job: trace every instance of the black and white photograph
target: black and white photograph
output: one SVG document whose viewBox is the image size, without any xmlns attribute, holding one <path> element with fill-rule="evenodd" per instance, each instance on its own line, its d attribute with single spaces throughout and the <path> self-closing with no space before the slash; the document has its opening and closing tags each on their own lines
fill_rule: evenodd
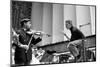
<svg viewBox="0 0 100 67">
<path fill-rule="evenodd" d="M 45 2 L 28 1 L 16 0 L 11 0 L 10 10 L 11 14 L 10 15 L 11 19 L 10 26 L 10 34 L 11 32 L 10 39 L 10 56 L 11 66 L 28 66 L 43 65 L 62 64 L 83 63 L 86 62 L 96 62 L 96 5 L 87 5 L 79 4 L 63 3 Z"/>
</svg>

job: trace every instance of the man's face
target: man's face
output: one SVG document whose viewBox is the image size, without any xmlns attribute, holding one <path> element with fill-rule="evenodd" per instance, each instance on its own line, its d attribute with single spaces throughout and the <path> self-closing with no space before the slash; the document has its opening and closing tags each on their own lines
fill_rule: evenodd
<svg viewBox="0 0 100 67">
<path fill-rule="evenodd" d="M 31 22 L 29 21 L 26 23 L 25 24 L 26 28 L 28 28 L 28 30 L 31 26 Z"/>
<path fill-rule="evenodd" d="M 73 26 L 69 23 L 66 23 L 66 28 L 69 29 Z"/>
</svg>

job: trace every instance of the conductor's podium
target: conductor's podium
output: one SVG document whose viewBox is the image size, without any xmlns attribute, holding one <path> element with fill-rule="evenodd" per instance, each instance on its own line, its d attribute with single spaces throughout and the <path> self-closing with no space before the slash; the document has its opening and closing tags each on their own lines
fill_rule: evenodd
<svg viewBox="0 0 100 67">
<path fill-rule="evenodd" d="M 66 56 L 67 59 L 68 56 L 67 55 L 71 56 L 69 50 L 66 47 L 68 45 L 69 42 L 68 41 L 57 42 L 57 43 L 48 44 L 44 46 L 39 46 L 39 48 L 42 48 L 43 50 L 45 50 L 45 51 L 55 51 L 57 53 L 51 54 L 51 55 L 48 55 L 48 58 L 44 56 L 43 57 L 42 59 L 41 62 L 48 62 L 48 60 L 51 60 L 51 61 L 49 61 L 49 62 L 53 62 L 55 60 L 54 57 L 57 57 L 60 60 L 56 62 L 60 62 L 61 60 L 59 58 L 62 56 L 64 57 Z M 88 56 L 88 52 L 86 52 L 88 49 L 89 51 L 94 52 L 95 55 L 95 50 L 96 50 L 96 35 L 89 36 L 84 39 L 84 42 L 83 45 L 84 45 L 84 49 L 86 49 L 84 50 L 84 53 L 83 53 L 84 55 L 83 55 L 85 59 L 87 59 L 85 56 Z M 49 56 L 51 56 L 50 58 Z M 46 60 L 44 61 L 44 60 Z M 52 59 L 52 60 L 51 59 Z M 85 61 L 86 61 L 86 60 Z"/>
</svg>

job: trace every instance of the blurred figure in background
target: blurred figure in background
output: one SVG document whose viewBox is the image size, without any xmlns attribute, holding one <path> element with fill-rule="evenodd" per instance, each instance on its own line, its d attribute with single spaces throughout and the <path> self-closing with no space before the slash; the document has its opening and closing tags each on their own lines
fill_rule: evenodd
<svg viewBox="0 0 100 67">
<path fill-rule="evenodd" d="M 64 34 L 67 38 L 69 41 L 71 41 L 67 46 L 67 47 L 73 56 L 74 56 L 75 60 L 75 61 L 79 60 L 81 58 L 80 53 L 83 45 L 82 42 L 84 41 L 82 41 L 85 37 L 83 33 L 78 29 L 72 25 L 72 21 L 70 20 L 66 20 L 65 24 L 67 29 L 69 29 L 71 32 L 71 38 L 68 38 L 68 37 L 64 32 Z M 84 47 L 83 46 L 83 48 L 84 48 Z M 76 60 L 76 59 L 77 59 L 77 60 Z"/>
</svg>

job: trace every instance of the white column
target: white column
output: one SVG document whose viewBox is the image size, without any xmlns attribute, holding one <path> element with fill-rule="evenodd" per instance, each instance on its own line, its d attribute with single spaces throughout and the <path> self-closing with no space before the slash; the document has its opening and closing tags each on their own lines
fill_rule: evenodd
<svg viewBox="0 0 100 67">
<path fill-rule="evenodd" d="M 43 4 L 41 3 L 32 3 L 32 18 L 31 16 L 32 24 L 32 29 L 37 30 L 42 30 L 42 24 L 43 20 L 42 22 L 43 18 Z"/>
<path fill-rule="evenodd" d="M 90 6 L 76 6 L 76 10 L 77 18 L 77 27 L 83 32 L 85 36 L 90 36 L 92 34 L 91 29 L 91 21 L 90 10 Z M 81 25 L 81 26 L 80 27 L 80 25 Z"/>
<path fill-rule="evenodd" d="M 95 23 L 96 19 L 95 10 L 96 8 L 93 6 L 90 7 L 91 19 L 91 23 L 92 35 L 95 35 L 96 33 L 95 27 L 96 21 Z"/>
<path fill-rule="evenodd" d="M 65 25 L 65 21 L 68 20 L 72 20 L 73 27 L 74 26 L 78 25 L 76 23 L 76 6 L 74 5 L 64 5 L 64 30 L 70 39 L 71 35 L 70 31 L 66 29 Z M 64 35 L 64 40 L 67 40 L 65 36 Z"/>
<path fill-rule="evenodd" d="M 63 9 L 64 6 L 60 4 L 53 4 L 53 42 L 52 40 L 53 44 L 55 42 L 59 42 L 64 40 L 64 36 L 61 34 L 61 31 L 65 30 L 64 29 L 64 21 L 63 16 L 64 18 L 63 13 L 64 12 Z"/>
<path fill-rule="evenodd" d="M 52 35 L 52 4 L 46 3 L 44 3 L 43 6 L 43 31 L 48 34 Z M 44 36 L 42 42 L 43 45 L 50 44 L 52 41 L 52 37 L 53 36 L 49 37 Z"/>
</svg>

